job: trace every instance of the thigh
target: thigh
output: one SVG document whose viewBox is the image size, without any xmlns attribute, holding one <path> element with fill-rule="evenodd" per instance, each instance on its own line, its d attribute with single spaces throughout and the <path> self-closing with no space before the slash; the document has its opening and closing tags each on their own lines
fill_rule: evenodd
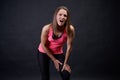
<svg viewBox="0 0 120 80">
<path fill-rule="evenodd" d="M 54 55 L 56 59 L 57 59 L 63 63 L 64 63 L 65 58 L 64 54 L 56 54 L 58 55 Z"/>
<path fill-rule="evenodd" d="M 62 80 L 69 80 L 70 78 L 70 73 L 68 71 L 64 70 L 61 72 L 63 65 L 60 65 L 59 67 L 60 71 L 59 72 L 62 78 Z M 60 61 L 63 63 L 64 63 L 65 58 L 66 57 L 62 54 L 54 56 Z"/>
<path fill-rule="evenodd" d="M 60 62 L 64 63 L 65 58 L 64 54 L 57 54 L 59 55 L 55 55 L 55 58 L 59 60 Z M 63 65 L 60 65 L 59 67 L 61 71 Z"/>
<path fill-rule="evenodd" d="M 37 56 L 38 64 L 39 65 L 42 78 L 50 78 L 49 77 L 49 64 L 50 58 L 44 53 L 38 52 Z M 46 80 L 48 79 L 44 79 Z"/>
</svg>

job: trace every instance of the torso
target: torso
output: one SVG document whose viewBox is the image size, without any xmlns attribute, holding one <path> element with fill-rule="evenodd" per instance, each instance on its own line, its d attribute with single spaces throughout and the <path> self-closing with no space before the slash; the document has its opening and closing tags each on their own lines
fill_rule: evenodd
<svg viewBox="0 0 120 80">
<path fill-rule="evenodd" d="M 59 54 L 63 53 L 63 46 L 64 44 L 67 40 L 67 36 L 66 29 L 63 30 L 65 31 L 57 33 L 57 37 L 55 34 L 54 36 L 58 38 L 56 39 L 54 39 L 53 36 L 53 31 L 52 26 L 49 27 L 48 38 L 47 37 L 49 44 L 48 43 L 48 47 L 52 52 L 54 54 Z M 38 48 L 40 52 L 44 52 L 43 53 L 45 52 L 42 47 L 40 43 L 40 45 L 39 48 Z"/>
</svg>

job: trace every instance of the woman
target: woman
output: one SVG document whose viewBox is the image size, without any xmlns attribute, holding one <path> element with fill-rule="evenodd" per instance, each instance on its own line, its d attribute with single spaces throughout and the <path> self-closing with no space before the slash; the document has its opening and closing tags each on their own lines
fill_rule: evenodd
<svg viewBox="0 0 120 80">
<path fill-rule="evenodd" d="M 70 54 L 70 53 L 72 49 L 72 45 L 75 33 L 73 25 L 70 24 L 70 18 L 69 11 L 65 6 L 61 6 L 57 8 L 54 14 L 53 18 L 53 22 L 50 24 L 45 25 L 42 30 L 41 36 L 41 40 L 40 44 L 38 48 L 39 53 L 38 54 L 38 59 L 40 67 L 41 72 L 42 80 L 49 80 L 49 61 L 51 60 L 53 62 L 56 69 L 60 74 L 62 78 L 62 80 L 70 80 L 70 76 L 71 70 L 70 66 L 67 64 Z M 67 47 L 65 55 L 63 53 L 63 46 L 67 41 Z"/>
</svg>

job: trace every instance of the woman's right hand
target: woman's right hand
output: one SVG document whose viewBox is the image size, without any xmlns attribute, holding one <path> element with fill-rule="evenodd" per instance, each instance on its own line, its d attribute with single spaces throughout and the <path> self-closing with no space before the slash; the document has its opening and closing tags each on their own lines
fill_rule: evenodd
<svg viewBox="0 0 120 80">
<path fill-rule="evenodd" d="M 59 64 L 62 65 L 62 63 L 60 61 L 56 59 L 56 60 L 53 61 L 56 69 L 57 69 L 58 72 L 59 70 Z"/>
</svg>

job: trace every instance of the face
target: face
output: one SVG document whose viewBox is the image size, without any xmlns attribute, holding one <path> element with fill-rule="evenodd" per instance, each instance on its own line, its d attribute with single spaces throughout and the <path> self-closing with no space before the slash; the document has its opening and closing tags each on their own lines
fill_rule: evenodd
<svg viewBox="0 0 120 80">
<path fill-rule="evenodd" d="M 65 23 L 67 19 L 67 11 L 63 9 L 60 9 L 57 14 L 56 17 L 57 23 L 59 26 L 63 26 Z"/>
</svg>

